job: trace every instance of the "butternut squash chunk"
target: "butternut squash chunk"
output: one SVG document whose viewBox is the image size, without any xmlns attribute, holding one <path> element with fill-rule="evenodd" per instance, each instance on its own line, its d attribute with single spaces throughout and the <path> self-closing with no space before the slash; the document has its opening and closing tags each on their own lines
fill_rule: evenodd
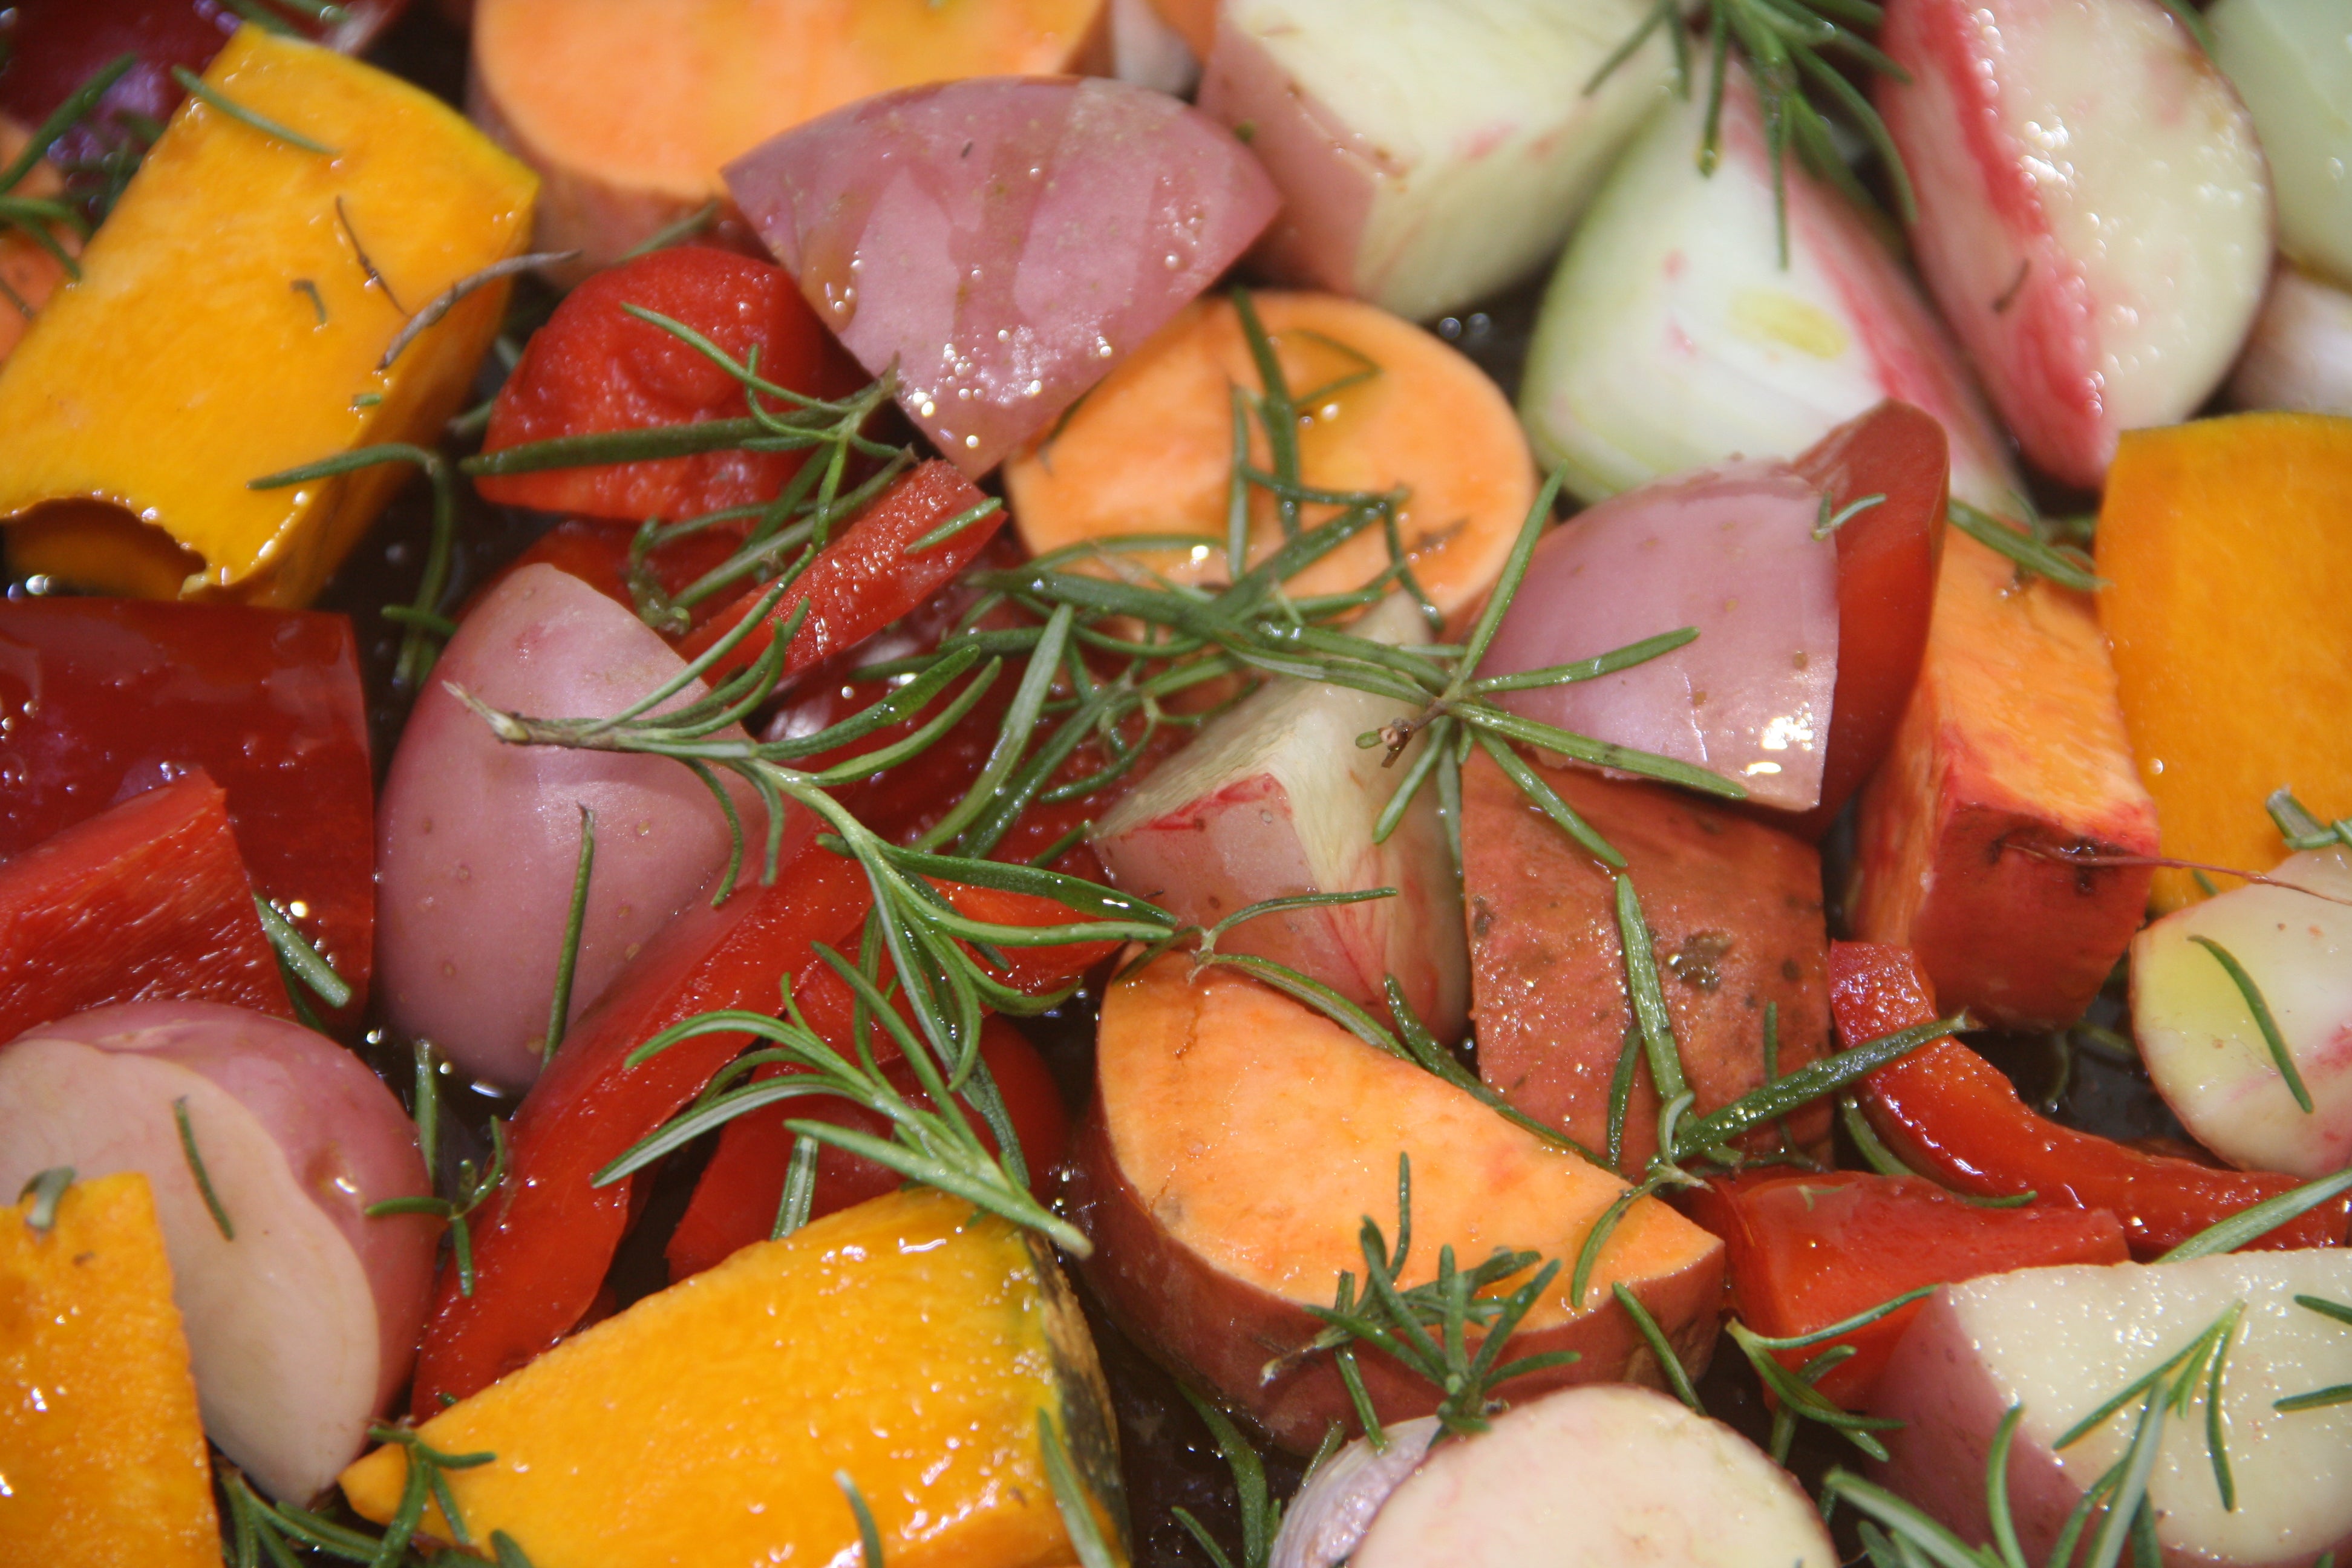
<svg viewBox="0 0 2352 1568">
<path fill-rule="evenodd" d="M 1043 1461 L 1040 1415 L 1059 1433 L 1118 1560 L 1124 1517 L 1107 1393 L 1076 1300 L 1044 1246 L 942 1193 L 910 1188 L 833 1214 L 779 1241 L 759 1243 L 562 1343 L 540 1359 L 420 1426 L 420 1440 L 444 1453 L 494 1452 L 494 1461 L 446 1476 L 474 1540 L 506 1531 L 540 1568 L 654 1568 L 655 1564 L 856 1562 L 858 1527 L 834 1475 L 845 1471 L 873 1510 L 889 1568 L 1036 1568 L 1068 1561 L 1074 1551 Z M 383 1522 L 399 1507 L 407 1450 L 388 1445 L 346 1469 L 341 1482 L 357 1511 Z M 446 1542 L 450 1529 L 436 1509 L 426 1515 L 427 1532 Z"/>
<path fill-rule="evenodd" d="M 1921 675 L 1889 752 L 1860 797 L 1857 851 L 1846 903 L 1854 940 L 1909 946 L 1918 953 L 1944 1003 L 2006 1025 L 2053 1026 L 2072 1023 L 2096 993 L 2142 921 L 2151 873 L 2146 867 L 2066 864 L 2065 851 L 2142 857 L 2157 853 L 2157 807 L 2137 774 L 2116 695 L 2116 678 L 2090 602 L 2040 577 L 2023 581 L 2010 561 L 1956 531 L 1947 543 Z"/>
<path fill-rule="evenodd" d="M 310 152 L 191 95 L 82 258 L 84 277 L 52 298 L 0 374 L 0 519 L 9 519 L 9 566 L 93 590 L 153 598 L 215 596 L 289 608 L 307 604 L 411 470 L 395 463 L 312 484 L 256 491 L 247 481 L 378 442 L 432 441 L 461 399 L 505 306 L 504 281 L 473 291 L 383 365 L 396 335 L 452 284 L 520 251 L 528 234 L 536 179 L 422 89 L 332 51 L 247 26 L 223 47 L 204 77 L 210 93 L 329 150 Z"/>
<path fill-rule="evenodd" d="M 36 1230 L 31 1195 L 0 1215 L 0 1561 L 64 1568 L 218 1568 L 220 1551 L 208 1460 L 186 1341 L 172 1293 L 173 1277 L 147 1178 L 128 1171 L 70 1185 L 58 1202 L 51 1227 Z"/>
<path fill-rule="evenodd" d="M 2252 414 L 2124 434 L 2103 500 L 2096 558 L 2112 585 L 2100 595 L 2100 615 L 2113 649 L 2124 716 L 2146 786 L 2158 804 L 2164 855 L 2260 872 L 2274 867 L 2288 853 L 2263 806 L 2265 796 L 2285 784 L 2326 821 L 2352 812 L 2352 418 L 2298 414 Z M 2155 900 L 2168 910 L 2196 898 L 2189 871 L 2158 870 Z"/>
</svg>

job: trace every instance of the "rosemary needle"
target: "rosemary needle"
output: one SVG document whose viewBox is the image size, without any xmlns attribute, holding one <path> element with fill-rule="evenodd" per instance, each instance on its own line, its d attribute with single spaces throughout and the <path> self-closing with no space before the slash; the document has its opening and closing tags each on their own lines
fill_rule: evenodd
<svg viewBox="0 0 2352 1568">
<path fill-rule="evenodd" d="M 184 90 L 226 117 L 270 137 L 305 152 L 331 158 L 341 155 L 338 151 L 278 123 L 241 104 L 209 85 L 186 67 L 174 65 L 170 73 Z"/>
<path fill-rule="evenodd" d="M 181 1096 L 173 1102 L 173 1110 L 184 1158 L 203 1200 L 224 1240 L 234 1241 L 236 1234 L 232 1222 L 214 1187 L 200 1152 L 192 1123 L 186 1096 Z"/>
<path fill-rule="evenodd" d="M 2235 956 L 2219 942 L 2200 933 L 2189 939 L 2208 951 L 2221 965 L 2239 992 L 2252 1016 L 2267 1049 L 2299 1109 L 2306 1115 L 2315 1112 L 2314 1101 L 2259 986 Z"/>
</svg>

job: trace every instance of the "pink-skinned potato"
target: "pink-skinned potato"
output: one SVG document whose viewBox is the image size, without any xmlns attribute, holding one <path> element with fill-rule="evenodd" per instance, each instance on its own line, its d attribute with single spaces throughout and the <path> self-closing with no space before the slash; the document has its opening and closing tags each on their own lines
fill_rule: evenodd
<svg viewBox="0 0 2352 1568">
<path fill-rule="evenodd" d="M 355 1056 L 330 1040 L 280 1019 L 206 1002 L 162 1002 L 104 1007 L 39 1026 L 0 1049 L 0 1185 L 13 1192 L 37 1171 L 66 1164 L 85 1178 L 133 1169 L 148 1176 L 165 1236 L 207 1436 L 273 1496 L 299 1502 L 317 1495 L 364 1446 L 366 1429 L 406 1381 L 423 1323 L 439 1223 L 423 1216 L 367 1216 L 369 1205 L 428 1193 L 415 1129 L 389 1090 Z M 213 1216 L 184 1145 L 174 1107 L 182 1105 L 203 1171 L 234 1239 Z"/>
<path fill-rule="evenodd" d="M 1753 84 L 1736 60 L 1727 68 L 1718 166 L 1706 174 L 1694 163 L 1706 122 L 1707 93 L 1669 102 L 1641 132 L 1598 193 L 1553 274 L 1537 324 L 1518 404 L 1540 464 L 1565 466 L 1568 489 L 1590 502 L 1650 480 L 1737 457 L 1792 459 L 1839 426 L 1889 398 L 1921 407 L 1946 428 L 1952 493 L 1990 510 L 2009 509 L 2019 482 L 2010 453 L 1950 336 L 1896 258 L 1850 200 L 1790 159 L 1784 164 L 1787 254 L 1782 259 L 1773 172 Z"/>
<path fill-rule="evenodd" d="M 2184 26 L 2156 0 L 1896 0 L 1888 6 L 1878 43 L 1906 73 L 1878 78 L 1874 101 L 1908 170 L 1918 208 L 1910 234 L 1921 273 L 2005 421 L 2032 462 L 2068 484 L 2099 485 L 2123 429 L 2176 423 L 2198 407 L 2226 374 L 2256 316 L 2272 268 L 2273 219 L 2268 171 L 2250 115 Z"/>
<path fill-rule="evenodd" d="M 413 710 L 390 769 L 378 807 L 378 976 L 389 1019 L 402 1034 L 431 1040 L 465 1071 L 507 1089 L 526 1088 L 538 1074 L 577 870 L 583 805 L 594 814 L 596 849 L 570 1002 L 576 1018 L 660 927 L 724 867 L 732 840 L 724 812 L 693 773 L 665 758 L 506 744 L 449 688 L 457 687 L 495 708 L 541 719 L 611 716 L 677 674 L 684 661 L 633 614 L 577 578 L 541 563 L 506 577 L 465 618 Z M 738 805 L 749 824 L 760 810 L 746 792 Z"/>
<path fill-rule="evenodd" d="M 1388 1500 L 1347 1562 L 1356 1568 L 1832 1568 L 1841 1561 L 1816 1508 L 1790 1475 L 1734 1430 L 1648 1388 L 1588 1385 L 1554 1392 L 1501 1413 L 1485 1434 L 1435 1447 Z"/>
<path fill-rule="evenodd" d="M 1234 134 L 1174 98 L 1115 80 L 994 78 L 908 89 L 850 106 L 766 142 L 726 166 L 733 198 L 829 328 L 870 373 L 897 364 L 898 405 L 942 453 L 975 478 L 1042 430 L 1227 268 L 1273 218 L 1278 198 L 1263 170 Z"/>
<path fill-rule="evenodd" d="M 1207 723 L 1185 749 L 1159 767 L 1097 824 L 1089 839 L 1118 886 L 1171 910 L 1183 921 L 1209 926 L 1253 903 L 1299 895 L 1395 889 L 1395 897 L 1257 916 L 1220 936 L 1219 948 L 1284 963 L 1376 1013 L 1386 1007 L 1385 979 L 1394 976 L 1412 1011 L 1440 1039 L 1461 1034 L 1469 1002 L 1468 961 L 1460 893 L 1433 792 L 1420 792 L 1385 843 L 1373 843 L 1375 825 L 1419 753 L 1412 749 L 1389 767 L 1384 748 L 1360 748 L 1356 740 L 1395 718 L 1395 702 L 1376 694 L 1306 679 L 1277 679 Z M 1417 608 L 1401 595 L 1382 602 L 1354 628 L 1361 635 L 1409 647 L 1429 640 Z"/>
<path fill-rule="evenodd" d="M 2126 1455 L 2141 1406 L 2137 1399 L 2063 1451 L 2053 1446 L 2071 1427 L 2193 1341 L 2239 1302 L 2245 1308 L 2228 1348 L 2221 1394 L 2235 1509 L 2223 1506 L 2207 1447 L 2207 1385 L 2202 1383 L 2183 1414 L 2167 1418 L 2148 1487 L 2165 1568 L 2306 1568 L 2326 1552 L 2352 1551 L 2352 1405 L 2281 1412 L 2276 1400 L 2352 1382 L 2352 1331 L 2294 1298 L 2352 1301 L 2352 1251 L 2327 1248 L 2225 1255 L 2168 1263 L 2063 1266 L 2018 1270 L 1945 1288 L 1925 1304 L 1875 1385 L 1871 1412 L 1906 1423 L 1885 1436 L 1890 1458 L 1873 1476 L 1973 1544 L 1991 1541 L 1985 1487 L 1990 1448 L 2007 1410 L 2023 1405 L 2007 1474 L 2012 1520 L 2028 1562 L 2044 1562 L 2081 1493 Z"/>
<path fill-rule="evenodd" d="M 1402 1286 L 1432 1279 L 1442 1247 L 1467 1269 L 1500 1248 L 1533 1250 L 1562 1266 L 1509 1343 L 1513 1356 L 1571 1350 L 1581 1359 L 1498 1385 L 1515 1400 L 1572 1383 L 1660 1380 L 1655 1358 L 1611 1289 L 1621 1281 L 1654 1316 L 1685 1366 L 1702 1369 L 1714 1342 L 1725 1265 L 1721 1243 L 1653 1198 L 1636 1201 L 1598 1252 L 1583 1301 L 1569 1301 L 1570 1270 L 1591 1227 L 1626 1188 L 1619 1179 L 1515 1126 L 1465 1092 L 1360 1040 L 1320 1014 L 1252 979 L 1175 954 L 1114 984 L 1106 996 L 1099 1035 L 1097 1092 L 1063 1175 L 1068 1212 L 1096 1245 L 1087 1277 L 1115 1314 L 1178 1373 L 1246 1415 L 1286 1449 L 1311 1452 L 1333 1421 L 1354 1427 L 1353 1406 L 1329 1355 L 1304 1353 L 1323 1326 L 1305 1307 L 1329 1305 L 1341 1271 L 1363 1277 L 1360 1226 L 1370 1217 L 1395 1241 L 1400 1154 L 1411 1159 L 1412 1238 Z M 1381 1354 L 1359 1358 L 1374 1409 L 1384 1423 L 1431 1414 L 1439 1396 L 1433 1386 Z"/>
</svg>

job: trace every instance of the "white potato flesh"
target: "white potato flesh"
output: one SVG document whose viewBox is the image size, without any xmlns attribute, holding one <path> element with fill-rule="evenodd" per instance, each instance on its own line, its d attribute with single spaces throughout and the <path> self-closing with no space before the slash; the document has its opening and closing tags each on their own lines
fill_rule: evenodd
<svg viewBox="0 0 2352 1568">
<path fill-rule="evenodd" d="M 2352 9 L 2338 0 L 2220 0 L 2206 13 L 2218 62 L 2251 112 L 2270 167 L 2277 209 L 2280 247 L 2290 256 L 2352 287 Z"/>
<path fill-rule="evenodd" d="M 319 1494 L 364 1447 L 366 1427 L 406 1379 L 423 1322 L 437 1224 L 417 1216 L 367 1218 L 367 1205 L 426 1191 L 414 1129 L 380 1080 L 343 1047 L 282 1020 L 207 1003 L 144 1003 L 95 1010 L 37 1028 L 0 1050 L 0 1188 L 12 1193 L 38 1170 L 67 1164 L 84 1177 L 136 1170 L 149 1178 L 167 1247 L 207 1436 L 271 1495 L 301 1503 Z M 173 1110 L 184 1101 L 191 1138 L 234 1237 L 223 1235 L 196 1183 Z"/>
<path fill-rule="evenodd" d="M 2272 207 L 2262 151 L 2246 111 L 2179 23 L 2155 0 L 1900 0 L 1889 6 L 1880 43 L 1909 76 L 1880 84 L 1875 101 L 1907 166 L 1918 200 L 1912 243 L 1923 278 L 2030 460 L 2070 484 L 2097 486 L 2123 430 L 2177 422 L 2200 405 L 2228 372 L 2258 310 L 2273 261 Z"/>
<path fill-rule="evenodd" d="M 2014 1519 L 2028 1561 L 2044 1562 L 2079 1495 L 2126 1454 L 2138 1413 L 2137 1401 L 2058 1454 L 2050 1446 L 2080 1420 L 2197 1338 L 2237 1301 L 2246 1306 L 2226 1361 L 2221 1406 L 2237 1507 L 2224 1509 L 2206 1445 L 2206 1391 L 2200 1386 L 2184 1415 L 2167 1418 L 2148 1490 L 2168 1568 L 2308 1564 L 2324 1551 L 2352 1549 L 2352 1405 L 2282 1414 L 2275 1400 L 2352 1381 L 2352 1329 L 2294 1302 L 2298 1294 L 2352 1303 L 2352 1252 L 2332 1249 L 2237 1254 L 2175 1263 L 2056 1267 L 2020 1270 L 1946 1288 L 1927 1304 L 1880 1379 L 1872 1409 L 1908 1424 L 1886 1437 L 1892 1458 L 1877 1478 L 1970 1542 L 1989 1541 L 1984 1487 L 1989 1447 L 2007 1409 L 2023 1405 L 2008 1475 Z"/>
<path fill-rule="evenodd" d="M 1387 1501 L 1349 1561 L 1352 1568 L 1832 1568 L 1840 1561 L 1814 1506 L 1791 1478 L 1738 1434 L 1654 1391 L 1627 1385 L 1589 1385 L 1563 1390 L 1505 1412 L 1485 1435 L 1438 1446 Z"/>
<path fill-rule="evenodd" d="M 570 1004 L 576 1018 L 654 933 L 724 866 L 732 842 L 725 814 L 694 774 L 666 758 L 507 745 L 446 689 L 454 683 L 497 708 L 541 718 L 604 717 L 619 711 L 685 668 L 677 655 L 632 613 L 572 575 L 541 563 L 521 570 L 494 588 L 461 624 L 405 726 L 378 805 L 378 984 L 393 1026 L 409 1037 L 430 1039 L 464 1070 L 507 1089 L 526 1088 L 538 1074 L 577 870 L 583 805 L 595 815 L 597 846 Z M 738 796 L 745 823 L 761 820 L 748 790 Z"/>
<path fill-rule="evenodd" d="M 2352 295 L 2292 266 L 2282 266 L 2229 387 L 2231 400 L 2240 407 L 2352 416 Z"/>
<path fill-rule="evenodd" d="M 1467 1020 L 1468 962 L 1461 898 L 1433 789 L 1423 789 L 1384 845 L 1372 843 L 1373 827 L 1417 754 L 1417 740 L 1393 766 L 1384 767 L 1385 749 L 1359 747 L 1356 740 L 1401 716 L 1391 699 L 1321 682 L 1277 679 L 1207 724 L 1191 744 L 1156 770 L 1095 827 L 1090 840 L 1118 885 L 1205 927 L 1256 901 L 1306 894 L 1396 888 L 1398 897 L 1270 914 L 1242 923 L 1219 939 L 1219 949 L 1284 962 L 1370 1008 L 1384 1006 L 1383 980 L 1391 973 L 1423 1022 L 1442 1039 L 1456 1037 Z M 1429 640 L 1417 609 L 1402 595 L 1383 602 L 1359 624 L 1362 635 L 1406 646 Z"/>
<path fill-rule="evenodd" d="M 2006 448 L 1940 325 L 1896 262 L 1848 203 L 1790 163 L 1787 171 L 1789 263 L 1781 266 L 1770 172 L 1752 87 L 1737 63 L 1727 73 L 1721 163 L 1710 177 L 1694 166 L 1706 110 L 1704 91 L 1660 110 L 1609 177 L 1555 272 L 1539 316 L 1520 396 L 1520 411 L 1542 463 L 1566 465 L 1568 488 L 1587 500 L 1733 457 L 1791 458 L 1834 427 L 1892 396 L 1936 416 L 1950 437 L 1953 492 L 1990 510 L 2013 510 L 2018 481 Z"/>
<path fill-rule="evenodd" d="M 2247 884 L 2176 911 L 2140 931 L 2131 949 L 2132 1028 L 2152 1079 L 2184 1126 L 2200 1142 L 2239 1167 L 2317 1177 L 2352 1164 L 2352 850 L 2338 848 L 2296 854 L 2267 875 L 2292 887 Z M 2315 1105 L 2308 1114 L 2297 1106 L 2239 985 L 2199 936 L 2220 944 L 2253 981 Z"/>
<path fill-rule="evenodd" d="M 1118 79 L 1175 96 L 1185 96 L 1197 85 L 1202 64 L 1180 33 L 1158 14 L 1151 0 L 1112 0 L 1108 12 L 1112 72 Z"/>
<path fill-rule="evenodd" d="M 1241 131 L 1283 192 L 1284 210 L 1260 253 L 1284 279 L 1363 298 L 1408 319 L 1423 320 L 1461 308 L 1531 273 L 1557 250 L 1604 172 L 1671 79 L 1671 51 L 1659 30 L 1590 95 L 1582 88 L 1650 12 L 1648 0 L 1233 0 L 1223 6 L 1199 96 L 1203 110 Z"/>
</svg>

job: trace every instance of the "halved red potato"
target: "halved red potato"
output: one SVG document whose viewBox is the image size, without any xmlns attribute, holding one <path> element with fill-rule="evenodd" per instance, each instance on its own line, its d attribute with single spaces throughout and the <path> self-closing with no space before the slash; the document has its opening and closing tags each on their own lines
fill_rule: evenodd
<svg viewBox="0 0 2352 1568">
<path fill-rule="evenodd" d="M 1333 1421 L 1353 1426 L 1352 1405 L 1329 1355 L 1302 1353 L 1322 1327 L 1304 1305 L 1329 1305 L 1339 1272 L 1364 1273 L 1359 1227 L 1370 1216 L 1396 1241 L 1398 1156 L 1409 1156 L 1413 1175 L 1412 1246 L 1402 1286 L 1429 1281 L 1444 1246 L 1466 1269 L 1499 1247 L 1533 1249 L 1563 1266 L 1510 1343 L 1514 1354 L 1574 1350 L 1580 1361 L 1501 1384 L 1503 1396 L 1523 1399 L 1564 1384 L 1658 1379 L 1656 1360 L 1611 1289 L 1622 1281 L 1660 1323 L 1685 1365 L 1702 1368 L 1712 1349 L 1725 1265 L 1721 1243 L 1654 1198 L 1636 1201 L 1599 1251 L 1582 1302 L 1569 1300 L 1571 1267 L 1591 1228 L 1626 1187 L 1618 1178 L 1539 1140 L 1420 1068 L 1366 1045 L 1319 1014 L 1230 970 L 1192 971 L 1190 957 L 1171 953 L 1109 988 L 1099 1029 L 1097 1088 L 1066 1178 L 1070 1214 L 1096 1243 L 1086 1274 L 1110 1306 L 1159 1356 L 1297 1452 L 1311 1451 Z M 1440 1391 L 1374 1352 L 1360 1366 L 1382 1421 L 1433 1411 Z"/>
<path fill-rule="evenodd" d="M 2352 416 L 2352 293 L 2283 261 L 2229 385 L 2229 399 L 2240 408 L 2284 410 Z"/>
</svg>

